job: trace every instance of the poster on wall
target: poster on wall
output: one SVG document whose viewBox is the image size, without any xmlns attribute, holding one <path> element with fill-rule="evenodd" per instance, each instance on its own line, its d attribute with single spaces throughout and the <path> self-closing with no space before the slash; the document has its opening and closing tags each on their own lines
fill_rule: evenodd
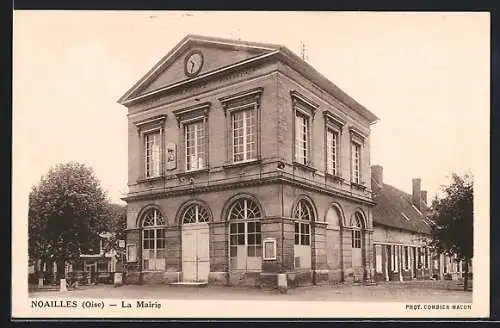
<svg viewBox="0 0 500 328">
<path fill-rule="evenodd" d="M 168 170 L 172 170 L 176 168 L 176 144 L 171 142 L 168 142 L 166 148 L 166 169 Z"/>
</svg>

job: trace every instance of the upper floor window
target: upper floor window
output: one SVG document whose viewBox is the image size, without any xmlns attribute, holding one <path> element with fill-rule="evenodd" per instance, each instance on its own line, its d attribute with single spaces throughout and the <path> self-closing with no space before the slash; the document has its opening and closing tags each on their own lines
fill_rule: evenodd
<svg viewBox="0 0 500 328">
<path fill-rule="evenodd" d="M 326 136 L 325 145 L 326 167 L 326 173 L 333 176 L 340 176 L 340 137 L 345 121 L 339 117 L 328 110 L 323 111 L 325 122 Z"/>
<path fill-rule="evenodd" d="M 180 137 L 183 141 L 184 147 L 182 149 L 184 153 L 181 160 L 185 163 L 180 167 L 184 167 L 185 171 L 191 171 L 205 169 L 208 165 L 208 114 L 211 104 L 212 103 L 206 102 L 189 107 L 176 110 L 173 112 L 177 120 L 181 133 Z"/>
<path fill-rule="evenodd" d="M 295 141 L 294 158 L 294 162 L 304 165 L 311 166 L 312 160 L 312 136 L 311 129 L 316 110 L 319 106 L 296 91 L 292 91 L 291 93 L 294 115 L 294 137 Z"/>
<path fill-rule="evenodd" d="M 333 175 L 338 175 L 338 149 L 339 137 L 338 133 L 328 128 L 327 133 L 327 142 L 326 146 L 327 154 L 327 173 Z"/>
<path fill-rule="evenodd" d="M 189 171 L 194 170 L 201 169 L 205 168 L 205 125 L 203 121 L 197 121 L 199 122 L 190 123 L 185 125 L 185 156 L 186 170 Z"/>
<path fill-rule="evenodd" d="M 357 143 L 352 141 L 351 145 L 351 149 L 352 169 L 352 182 L 357 183 L 355 184 L 360 184 L 361 177 L 360 172 L 361 150 L 361 146 Z"/>
<path fill-rule="evenodd" d="M 226 118 L 228 135 L 226 145 L 227 152 L 226 163 L 239 163 L 257 160 L 260 155 L 260 99 L 263 89 L 259 87 L 232 95 L 219 98 L 219 100 L 222 104 Z"/>
<path fill-rule="evenodd" d="M 148 178 L 160 176 L 161 158 L 161 149 L 162 147 L 161 142 L 161 138 L 162 134 L 160 130 L 156 131 L 145 134 L 144 138 L 145 146 L 145 176 Z"/>
<path fill-rule="evenodd" d="M 295 122 L 295 128 L 296 134 L 295 132 L 296 161 L 301 164 L 307 165 L 309 160 L 309 153 L 310 149 L 309 144 L 310 135 L 309 118 L 305 115 L 296 111 Z"/>
<path fill-rule="evenodd" d="M 163 154 L 164 124 L 166 117 L 165 115 L 155 117 L 136 123 L 137 129 L 142 144 L 141 148 L 142 156 L 140 156 L 143 169 L 142 178 L 152 178 L 161 176 L 163 169 Z"/>
<path fill-rule="evenodd" d="M 364 185 L 363 180 L 362 172 L 363 162 L 362 163 L 363 148 L 362 148 L 365 142 L 366 135 L 356 128 L 352 127 L 349 129 L 351 136 L 351 183 L 358 185 Z"/>
<path fill-rule="evenodd" d="M 233 162 L 247 161 L 256 159 L 257 154 L 256 143 L 257 143 L 256 136 L 256 114 L 254 109 L 252 107 L 231 113 L 232 127 L 233 160 Z"/>
</svg>

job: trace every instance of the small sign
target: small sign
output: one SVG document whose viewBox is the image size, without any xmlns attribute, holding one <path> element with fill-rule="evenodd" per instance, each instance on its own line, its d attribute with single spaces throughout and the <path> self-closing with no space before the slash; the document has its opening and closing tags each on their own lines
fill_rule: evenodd
<svg viewBox="0 0 500 328">
<path fill-rule="evenodd" d="M 172 170 L 176 168 L 176 161 L 177 163 L 176 156 L 176 144 L 171 142 L 168 142 L 166 146 L 166 169 L 168 170 Z"/>
<path fill-rule="evenodd" d="M 263 242 L 264 255 L 263 258 L 265 260 L 276 260 L 276 240 L 273 238 L 265 238 Z"/>
<path fill-rule="evenodd" d="M 125 240 L 118 240 L 118 247 L 121 248 L 125 248 Z"/>
</svg>

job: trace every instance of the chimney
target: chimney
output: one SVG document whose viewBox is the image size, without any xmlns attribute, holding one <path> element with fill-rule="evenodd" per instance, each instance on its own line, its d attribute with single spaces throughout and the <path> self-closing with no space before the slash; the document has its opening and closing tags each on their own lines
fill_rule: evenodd
<svg viewBox="0 0 500 328">
<path fill-rule="evenodd" d="M 412 189 L 412 198 L 413 204 L 416 208 L 420 210 L 421 206 L 421 196 L 422 198 L 421 189 L 421 179 L 419 178 L 413 178 L 412 181 L 413 188 Z"/>
<path fill-rule="evenodd" d="M 424 204 L 427 205 L 427 191 L 422 190 L 421 193 L 421 199 Z"/>
<path fill-rule="evenodd" d="M 372 185 L 373 183 L 372 190 L 374 190 L 376 186 L 377 188 L 377 189 L 382 187 L 383 183 L 383 167 L 379 165 L 374 165 L 372 166 L 371 167 L 371 171 Z M 375 181 L 380 187 L 374 184 Z"/>
</svg>

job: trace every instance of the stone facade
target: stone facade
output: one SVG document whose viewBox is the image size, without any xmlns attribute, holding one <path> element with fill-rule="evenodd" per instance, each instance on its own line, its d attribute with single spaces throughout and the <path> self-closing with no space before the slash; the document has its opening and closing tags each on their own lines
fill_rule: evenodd
<svg viewBox="0 0 500 328">
<path fill-rule="evenodd" d="M 159 64 L 120 99 L 120 103 L 128 108 L 128 148 L 127 245 L 129 252 L 126 283 L 163 283 L 198 280 L 226 285 L 277 286 L 278 274 L 285 274 L 288 287 L 347 281 L 362 281 L 371 279 L 373 260 L 373 224 L 370 176 L 370 126 L 377 118 L 287 49 L 281 47 L 202 37 L 187 36 Z M 335 174 L 327 170 L 326 133 L 331 125 L 338 132 L 335 147 Z M 194 76 L 186 76 L 191 54 L 196 52 L 202 56 L 199 72 Z M 358 145 L 356 182 L 353 175 L 353 141 Z M 196 157 L 188 154 L 194 135 L 196 140 Z M 241 140 L 236 136 L 237 124 L 242 124 Z M 196 132 L 187 129 L 194 122 L 198 123 Z M 241 159 L 236 148 L 237 143 L 243 150 Z M 187 168 L 195 162 L 196 170 Z"/>
</svg>

